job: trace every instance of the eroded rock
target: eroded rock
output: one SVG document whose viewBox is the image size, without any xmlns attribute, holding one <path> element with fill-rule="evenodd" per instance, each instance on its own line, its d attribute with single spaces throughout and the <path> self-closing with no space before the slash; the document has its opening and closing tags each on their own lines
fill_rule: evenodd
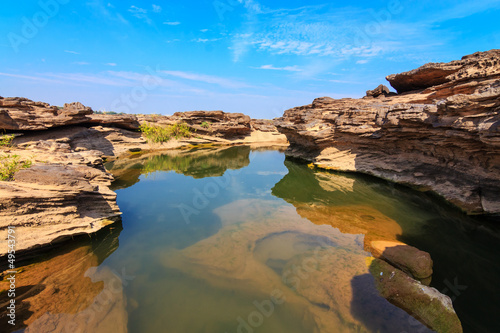
<svg viewBox="0 0 500 333">
<path fill-rule="evenodd" d="M 406 273 L 411 277 L 425 285 L 429 285 L 430 284 L 433 271 L 432 269 L 433 263 L 429 253 L 420 250 L 416 248 L 403 243 L 391 241 L 372 241 L 370 244 L 371 252 L 374 257 L 382 259 Z"/>
<path fill-rule="evenodd" d="M 404 310 L 436 332 L 445 333 L 459 333 L 463 331 L 460 321 L 453 308 L 451 299 L 434 288 L 426 286 L 408 276 L 403 272 L 384 261 L 379 259 L 374 259 L 370 266 L 370 271 L 375 280 L 375 284 L 381 295 L 393 304 Z"/>
<path fill-rule="evenodd" d="M 500 81 L 497 73 L 500 51 L 494 50 L 486 53 L 471 55 L 460 62 L 461 69 L 456 71 L 451 81 L 419 92 L 377 98 L 349 99 L 316 98 L 312 104 L 286 110 L 282 118 L 276 122 L 277 129 L 288 137 L 290 144 L 288 155 L 303 158 L 322 167 L 343 171 L 355 171 L 369 174 L 401 183 L 415 185 L 423 189 L 433 190 L 468 213 L 500 213 L 500 93 Z"/>
</svg>

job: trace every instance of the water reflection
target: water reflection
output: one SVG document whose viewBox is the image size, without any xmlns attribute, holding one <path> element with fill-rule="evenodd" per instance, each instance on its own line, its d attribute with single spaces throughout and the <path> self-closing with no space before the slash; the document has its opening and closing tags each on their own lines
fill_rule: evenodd
<svg viewBox="0 0 500 333">
<path fill-rule="evenodd" d="M 122 229 L 119 222 L 100 231 L 91 237 L 87 236 L 76 237 L 73 242 L 68 243 L 45 254 L 35 262 L 18 263 L 16 278 L 16 326 L 9 325 L 4 313 L 0 319 L 0 332 L 13 332 L 27 326 L 25 332 L 127 332 L 127 324 L 126 303 L 122 288 L 122 277 L 106 267 L 98 267 L 103 261 L 107 257 L 118 248 L 118 237 Z M 4 310 L 10 300 L 6 292 L 2 292 L 0 299 L 1 306 Z M 0 282 L 0 290 L 8 289 L 8 282 L 5 278 Z"/>
<path fill-rule="evenodd" d="M 118 203 L 123 213 L 124 231 L 114 230 L 109 236 L 73 247 L 26 268 L 20 289 L 25 296 L 23 321 L 31 331 L 138 332 L 424 332 L 429 330 L 378 295 L 367 266 L 369 243 L 373 240 L 400 240 L 430 252 L 435 261 L 436 286 L 458 276 L 473 292 L 462 292 L 456 304 L 466 300 L 473 302 L 462 307 L 459 314 L 466 327 L 491 329 L 493 325 L 473 311 L 481 302 L 475 298 L 476 292 L 487 301 L 487 311 L 496 309 L 493 298 L 499 275 L 493 258 L 495 238 L 475 229 L 476 239 L 463 227 L 471 224 L 470 219 L 426 195 L 367 177 L 311 170 L 305 165 L 284 158 L 281 152 L 263 149 L 255 150 L 245 146 L 168 152 L 161 155 L 139 155 L 108 164 L 117 178 Z M 477 272 L 465 272 L 461 261 L 477 260 L 470 267 L 492 274 L 484 281 Z M 120 236 L 120 247 L 116 249 L 118 232 Z"/>
<path fill-rule="evenodd" d="M 222 176 L 229 169 L 236 170 L 247 166 L 250 162 L 249 158 L 250 146 L 240 146 L 238 147 L 217 147 L 201 149 L 177 150 L 171 150 L 164 154 L 141 154 L 127 159 L 117 160 L 107 164 L 106 167 L 117 179 L 114 183 L 114 189 L 126 188 L 138 182 L 141 174 L 148 176 L 160 171 L 174 171 L 178 173 L 198 179 L 208 177 L 215 177 Z"/>
</svg>

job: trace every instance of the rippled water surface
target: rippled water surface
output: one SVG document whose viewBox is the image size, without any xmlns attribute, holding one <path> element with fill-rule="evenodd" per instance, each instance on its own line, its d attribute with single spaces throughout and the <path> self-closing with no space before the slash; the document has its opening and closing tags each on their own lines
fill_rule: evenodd
<svg viewBox="0 0 500 333">
<path fill-rule="evenodd" d="M 429 252 L 434 260 L 433 286 L 451 296 L 466 332 L 495 332 L 500 305 L 498 300 L 500 275 L 497 259 L 500 252 L 495 232 L 479 224 L 483 221 L 467 217 L 438 198 L 370 177 L 313 170 L 304 164 L 286 159 L 281 151 L 241 147 L 170 151 L 163 155 L 139 155 L 107 165 L 118 178 L 114 185 L 123 215 L 122 224 L 115 224 L 91 237 L 79 238 L 23 268 L 19 281 L 23 305 L 19 310 L 19 317 L 27 326 L 27 332 L 366 332 L 429 332 L 425 327 L 378 295 L 367 266 L 367 244 L 373 240 L 399 240 Z M 3 322 L 0 331 L 10 331 Z"/>
</svg>

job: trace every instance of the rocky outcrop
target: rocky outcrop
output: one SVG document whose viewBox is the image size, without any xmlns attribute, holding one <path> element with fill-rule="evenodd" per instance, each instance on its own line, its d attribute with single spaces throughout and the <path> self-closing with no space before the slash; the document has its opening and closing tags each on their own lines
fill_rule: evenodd
<svg viewBox="0 0 500 333">
<path fill-rule="evenodd" d="M 366 91 L 366 96 L 369 97 L 377 97 L 383 95 L 385 96 L 389 94 L 390 92 L 389 88 L 388 88 L 384 85 L 380 84 L 380 85 L 375 88 L 376 89 Z"/>
<path fill-rule="evenodd" d="M 96 168 L 80 165 L 37 164 L 30 168 L 21 170 L 16 173 L 14 182 L 0 182 L 0 229 L 4 230 L 9 226 L 16 226 L 16 236 L 17 250 L 32 250 L 44 244 L 48 244 L 64 240 L 78 234 L 93 233 L 116 220 L 120 213 L 119 209 L 116 203 L 116 194 L 108 188 L 113 178 L 107 173 Z"/>
<path fill-rule="evenodd" d="M 370 266 L 370 271 L 374 278 L 376 286 L 381 295 L 391 303 L 404 310 L 435 331 L 442 333 L 459 333 L 463 331 L 461 323 L 453 308 L 451 299 L 434 288 L 423 285 L 419 282 L 413 279 L 400 270 L 392 266 L 388 263 L 379 259 L 374 259 Z"/>
<path fill-rule="evenodd" d="M 309 160 L 320 166 L 337 170 L 362 172 L 405 184 L 414 185 L 434 191 L 469 213 L 500 214 L 500 122 L 500 80 L 498 76 L 499 51 L 495 50 L 464 57 L 461 68 L 447 76 L 447 82 L 417 92 L 379 98 L 347 99 L 317 98 L 312 104 L 287 110 L 277 124 L 278 130 L 287 136 L 291 146 L 286 154 Z M 418 78 L 419 70 L 402 75 L 409 78 Z"/>
<path fill-rule="evenodd" d="M 178 112 L 174 113 L 172 118 L 177 121 L 186 123 L 192 127 L 196 132 L 207 133 L 213 133 L 218 136 L 226 137 L 247 135 L 251 133 L 250 117 L 241 113 L 226 113 L 222 111 L 191 111 L 187 112 Z"/>
<path fill-rule="evenodd" d="M 475 86 L 478 80 L 497 78 L 500 76 L 500 50 L 491 50 L 487 52 L 478 52 L 471 55 L 464 56 L 461 60 L 454 61 L 447 63 L 429 63 L 411 71 L 398 74 L 393 74 L 386 77 L 392 86 L 400 93 L 412 91 L 441 85 L 447 83 L 451 83 L 455 85 L 459 83 L 476 81 Z"/>
<path fill-rule="evenodd" d="M 44 130 L 50 128 L 84 123 L 90 120 L 89 115 L 93 112 L 91 108 L 83 106 L 81 103 L 76 103 L 66 104 L 61 108 L 41 102 L 35 102 L 28 99 L 15 97 L 9 98 L 0 97 L 0 129 L 7 130 Z"/>
<path fill-rule="evenodd" d="M 138 130 L 140 125 L 136 116 L 135 115 L 125 114 L 110 115 L 106 114 L 96 114 L 94 113 L 89 116 L 90 117 L 89 124 L 94 125 L 99 125 L 113 127 L 121 128 L 131 130 Z"/>
</svg>

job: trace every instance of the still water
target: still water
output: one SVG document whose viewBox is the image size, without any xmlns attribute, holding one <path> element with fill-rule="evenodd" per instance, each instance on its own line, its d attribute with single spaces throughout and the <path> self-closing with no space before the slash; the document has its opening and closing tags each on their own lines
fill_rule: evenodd
<svg viewBox="0 0 500 333">
<path fill-rule="evenodd" d="M 163 155 L 138 155 L 106 165 L 117 179 L 113 185 L 123 214 L 122 223 L 113 225 L 92 237 L 82 237 L 24 267 L 18 281 L 23 300 L 18 319 L 23 321 L 28 332 L 264 332 L 430 332 L 417 321 L 379 296 L 367 266 L 367 244 L 373 240 L 400 240 L 430 253 L 434 261 L 433 286 L 451 297 L 465 332 L 496 332 L 498 328 L 500 267 L 497 262 L 500 253 L 498 232 L 480 220 L 468 217 L 436 197 L 367 176 L 313 170 L 303 163 L 287 159 L 280 150 L 239 147 L 171 151 Z M 10 328 L 1 323 L 0 331 L 8 332 Z"/>
</svg>

